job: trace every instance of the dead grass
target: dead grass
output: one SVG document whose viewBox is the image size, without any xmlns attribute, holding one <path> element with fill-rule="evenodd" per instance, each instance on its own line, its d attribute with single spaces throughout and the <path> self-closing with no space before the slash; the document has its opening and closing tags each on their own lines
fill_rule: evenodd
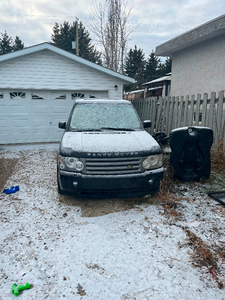
<svg viewBox="0 0 225 300">
<path fill-rule="evenodd" d="M 8 178 L 10 177 L 14 169 L 14 168 L 18 161 L 18 159 L 2 159 L 1 157 L 0 162 L 0 191 L 2 191 Z"/>
<path fill-rule="evenodd" d="M 217 173 L 223 172 L 225 169 L 225 154 L 224 156 L 223 152 L 219 152 L 215 153 L 216 152 L 211 152 L 211 170 Z"/>
<path fill-rule="evenodd" d="M 220 289 L 224 287 L 224 285 L 217 275 L 219 271 L 218 264 L 217 265 L 218 260 L 217 255 L 221 256 L 221 251 L 217 252 L 214 254 L 210 251 L 209 246 L 200 239 L 202 238 L 197 237 L 194 233 L 187 229 L 186 228 L 186 232 L 189 239 L 189 243 L 193 248 L 194 250 L 194 254 L 192 255 L 193 261 L 193 265 L 197 267 L 206 267 L 216 281 L 217 284 Z M 225 254 L 222 251 L 223 255 Z"/>
<path fill-rule="evenodd" d="M 173 193 L 173 191 L 180 182 L 174 178 L 174 171 L 170 165 L 169 160 L 169 156 L 165 155 L 167 156 L 164 156 L 164 176 L 160 186 L 159 192 L 158 192 L 157 196 L 160 202 L 164 209 L 164 213 L 168 214 L 176 220 L 177 220 L 180 215 L 180 214 L 177 210 L 178 206 L 182 206 L 180 202 L 181 198 L 176 197 Z"/>
</svg>

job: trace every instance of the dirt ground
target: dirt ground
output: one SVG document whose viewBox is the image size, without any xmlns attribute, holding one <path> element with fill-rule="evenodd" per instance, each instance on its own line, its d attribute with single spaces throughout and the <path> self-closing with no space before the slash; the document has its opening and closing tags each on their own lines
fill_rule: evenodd
<svg viewBox="0 0 225 300">
<path fill-rule="evenodd" d="M 14 168 L 18 161 L 18 159 L 0 159 L 0 190 L 2 190 L 7 180 L 11 175 L 14 169 Z"/>
</svg>

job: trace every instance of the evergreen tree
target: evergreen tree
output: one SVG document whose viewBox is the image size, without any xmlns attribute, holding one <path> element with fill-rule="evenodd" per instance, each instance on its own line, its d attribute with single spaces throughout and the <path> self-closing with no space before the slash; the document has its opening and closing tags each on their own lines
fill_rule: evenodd
<svg viewBox="0 0 225 300">
<path fill-rule="evenodd" d="M 16 51 L 24 49 L 24 44 L 18 36 L 17 35 L 14 41 L 13 48 L 12 46 L 14 52 L 15 51 Z"/>
<path fill-rule="evenodd" d="M 132 88 L 138 88 L 141 83 L 142 83 L 144 79 L 145 63 L 145 56 L 142 49 L 137 49 L 137 48 L 136 44 L 134 50 L 130 49 L 130 50 L 127 55 L 124 70 L 125 68 L 125 74 L 129 76 L 130 77 L 134 78 L 137 82 L 135 85 L 131 85 L 127 86 L 126 90 L 128 90 Z"/>
<path fill-rule="evenodd" d="M 51 34 L 51 38 L 52 44 L 58 47 L 71 53 L 76 54 L 76 49 L 72 49 L 72 42 L 75 41 L 76 37 L 76 26 L 78 26 L 79 53 L 79 56 L 92 62 L 96 63 L 101 64 L 101 56 L 99 52 L 95 49 L 94 45 L 92 45 L 90 36 L 88 32 L 83 25 L 82 22 L 74 22 L 71 24 L 68 22 L 64 22 L 64 23 L 60 25 L 56 22 L 53 28 L 53 33 Z"/>
<path fill-rule="evenodd" d="M 0 38 L 0 55 L 1 55 L 13 52 L 19 50 L 23 49 L 24 47 L 24 45 L 20 38 L 17 35 L 16 37 L 14 41 L 13 41 L 12 37 L 9 37 L 6 31 L 3 33 L 1 33 L 2 38 Z"/>
<path fill-rule="evenodd" d="M 161 76 L 160 75 L 161 60 L 155 56 L 155 52 L 152 50 L 152 52 L 149 56 L 146 63 L 145 74 L 145 82 L 151 81 Z"/>
<path fill-rule="evenodd" d="M 172 57 L 167 57 L 167 58 L 164 63 L 164 75 L 171 72 L 172 70 Z"/>
<path fill-rule="evenodd" d="M 1 33 L 2 37 L 1 39 L 0 37 L 0 55 L 7 54 L 7 53 L 11 53 L 13 50 L 13 45 L 12 47 L 13 41 L 12 37 L 9 37 L 6 31 L 3 33 Z"/>
</svg>

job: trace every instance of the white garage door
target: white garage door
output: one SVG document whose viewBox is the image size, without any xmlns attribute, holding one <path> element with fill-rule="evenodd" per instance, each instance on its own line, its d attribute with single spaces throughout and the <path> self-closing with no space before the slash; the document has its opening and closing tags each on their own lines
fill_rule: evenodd
<svg viewBox="0 0 225 300">
<path fill-rule="evenodd" d="M 41 142 L 56 142 L 60 141 L 63 131 L 58 128 L 58 121 L 67 121 L 71 108 L 76 98 L 85 98 L 89 97 L 96 98 L 108 98 L 108 93 L 100 91 L 101 92 L 85 91 L 87 92 L 73 91 L 16 91 L 2 90 L 0 93 L 0 144 L 32 143 Z"/>
</svg>

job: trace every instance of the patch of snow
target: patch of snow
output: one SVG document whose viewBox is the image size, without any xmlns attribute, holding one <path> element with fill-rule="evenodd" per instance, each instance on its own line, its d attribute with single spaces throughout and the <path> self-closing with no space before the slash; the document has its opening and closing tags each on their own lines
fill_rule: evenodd
<svg viewBox="0 0 225 300">
<path fill-rule="evenodd" d="M 21 152 L 0 152 L 0 157 L 11 158 L 21 158 L 16 166 L 12 175 L 6 183 L 5 188 L 15 185 L 19 185 L 21 191 L 10 195 L 0 194 L 1 207 L 0 286 L 0 299 L 16 299 L 11 292 L 11 287 L 14 283 L 23 284 L 27 282 L 33 285 L 31 289 L 23 291 L 18 299 L 65 299 L 134 300 L 155 299 L 160 300 L 225 299 L 223 290 L 219 290 L 212 276 L 206 270 L 193 268 L 190 255 L 192 251 L 189 246 L 179 247 L 179 243 L 183 244 L 187 243 L 186 235 L 180 224 L 186 224 L 194 219 L 201 224 L 191 229 L 204 240 L 212 239 L 213 242 L 225 241 L 224 234 L 225 218 L 224 213 L 217 204 L 199 193 L 198 188 L 192 189 L 187 185 L 183 193 L 189 197 L 191 201 L 182 200 L 183 210 L 183 220 L 170 224 L 167 217 L 163 215 L 161 206 L 143 204 L 129 210 L 92 218 L 82 217 L 80 207 L 61 203 L 57 192 L 56 171 L 56 151 L 48 150 L 30 150 Z M 220 235 L 216 232 L 209 232 L 214 226 L 218 228 Z M 213 236 L 207 237 L 207 231 Z"/>
</svg>

